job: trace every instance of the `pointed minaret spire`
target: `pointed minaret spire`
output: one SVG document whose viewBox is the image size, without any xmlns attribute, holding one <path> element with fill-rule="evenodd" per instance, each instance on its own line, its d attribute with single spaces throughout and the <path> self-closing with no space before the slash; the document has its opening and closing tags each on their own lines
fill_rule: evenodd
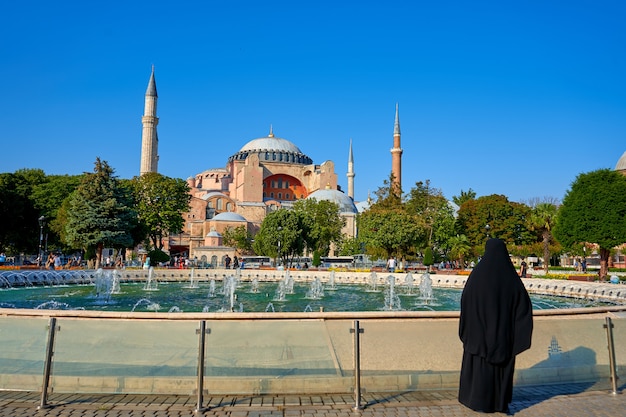
<svg viewBox="0 0 626 417">
<path fill-rule="evenodd" d="M 348 183 L 348 196 L 354 200 L 354 179 L 355 175 L 354 170 L 353 151 L 352 146 L 352 138 L 350 138 L 349 154 L 348 167 L 347 177 Z"/>
<path fill-rule="evenodd" d="M 154 65 L 152 65 L 152 70 L 145 96 L 149 96 L 158 97 L 154 73 Z"/>
<path fill-rule="evenodd" d="M 399 113 L 399 107 L 397 102 L 396 105 L 395 117 L 394 126 L 394 137 L 395 135 L 399 135 L 401 134 L 400 130 Z"/>
<path fill-rule="evenodd" d="M 274 137 L 273 131 L 273 127 L 271 123 L 270 126 L 270 131 L 268 137 L 272 138 L 273 137 Z"/>
<path fill-rule="evenodd" d="M 397 185 L 399 192 L 401 189 L 401 159 L 403 151 L 401 147 L 401 138 L 399 116 L 399 110 L 398 103 L 396 103 L 396 107 L 394 127 L 393 140 L 393 148 L 391 149 L 392 159 L 392 173 L 394 177 L 395 184 Z"/>
<path fill-rule="evenodd" d="M 156 128 L 159 120 L 157 116 L 157 101 L 158 99 L 155 78 L 154 64 L 145 94 L 144 107 L 144 114 L 142 118 L 142 144 L 140 170 L 140 175 L 150 172 L 158 172 L 158 137 Z"/>
</svg>

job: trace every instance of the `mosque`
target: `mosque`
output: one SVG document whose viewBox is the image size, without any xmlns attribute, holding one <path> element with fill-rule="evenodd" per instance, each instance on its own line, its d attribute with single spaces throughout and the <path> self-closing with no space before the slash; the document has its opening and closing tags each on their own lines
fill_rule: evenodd
<svg viewBox="0 0 626 417">
<path fill-rule="evenodd" d="M 341 216 L 346 220 L 342 233 L 348 237 L 356 237 L 356 214 L 369 206 L 369 201 L 354 203 L 354 163 L 351 140 L 348 155 L 347 194 L 338 184 L 334 163 L 330 159 L 318 165 L 294 143 L 286 139 L 275 136 L 271 126 L 268 135 L 250 140 L 228 158 L 225 167 L 208 169 L 187 179 L 191 195 L 190 211 L 184 214 L 185 224 L 183 233 L 171 235 L 164 244 L 164 250 L 169 250 L 170 254 L 184 254 L 190 258 L 216 265 L 227 255 L 234 257 L 235 249 L 223 245 L 222 236 L 226 229 L 243 226 L 253 235 L 258 231 L 265 216 L 276 209 L 293 207 L 294 202 L 303 199 L 329 200 L 338 204 Z M 146 92 L 144 106 L 140 174 L 158 171 L 157 102 L 158 98 L 153 67 Z M 392 154 L 392 170 L 395 180 L 401 183 L 401 140 L 398 108 L 396 104 Z"/>
</svg>

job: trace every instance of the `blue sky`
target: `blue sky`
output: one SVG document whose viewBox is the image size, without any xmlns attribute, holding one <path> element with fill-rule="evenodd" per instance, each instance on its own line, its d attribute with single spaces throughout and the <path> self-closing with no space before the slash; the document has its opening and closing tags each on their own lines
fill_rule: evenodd
<svg viewBox="0 0 626 417">
<path fill-rule="evenodd" d="M 579 173 L 614 167 L 626 148 L 626 1 L 481 1 L 394 2 L 372 1 L 68 1 L 22 1 L 4 2 L 0 11 L 0 172 L 12 172 L 21 168 L 41 168 L 48 174 L 76 174 L 92 170 L 96 156 L 109 162 L 121 179 L 138 176 L 144 96 L 151 68 L 155 64 L 158 95 L 160 174 L 184 179 L 206 169 L 220 167 L 249 140 L 267 135 L 272 124 L 275 135 L 292 141 L 316 163 L 333 160 L 340 185 L 346 190 L 348 147 L 352 137 L 355 162 L 355 199 L 362 200 L 379 188 L 390 174 L 395 105 L 399 102 L 403 155 L 403 188 L 406 192 L 418 181 L 428 180 L 449 198 L 471 188 L 479 195 L 502 194 L 514 202 L 547 197 L 561 199 Z"/>
</svg>

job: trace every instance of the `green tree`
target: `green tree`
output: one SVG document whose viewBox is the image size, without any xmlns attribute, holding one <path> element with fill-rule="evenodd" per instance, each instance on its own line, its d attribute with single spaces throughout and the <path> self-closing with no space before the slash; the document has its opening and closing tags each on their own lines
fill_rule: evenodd
<svg viewBox="0 0 626 417">
<path fill-rule="evenodd" d="M 422 247 L 431 246 L 439 255 L 443 255 L 447 250 L 448 246 L 447 241 L 454 231 L 454 211 L 452 207 L 444 196 L 440 189 L 430 186 L 430 180 L 423 182 L 417 182 L 415 186 L 410 191 L 405 205 L 407 212 L 421 219 L 421 223 L 425 225 L 427 229 L 427 240 L 418 244 Z"/>
<path fill-rule="evenodd" d="M 536 239 L 528 227 L 528 219 L 530 215 L 530 208 L 523 204 L 511 202 L 504 195 L 490 195 L 467 201 L 459 209 L 455 225 L 456 233 L 466 235 L 472 247 L 475 255 L 481 253 L 488 237 L 494 237 L 502 239 L 509 244 L 517 245 L 532 244 Z"/>
<path fill-rule="evenodd" d="M 384 180 L 383 186 L 378 188 L 375 192 L 377 207 L 381 209 L 395 209 L 403 204 L 402 196 L 403 194 L 402 190 L 395 180 L 395 176 L 391 173 L 388 179 Z"/>
<path fill-rule="evenodd" d="M 45 217 L 48 230 L 47 237 L 48 245 L 53 248 L 60 248 L 65 245 L 63 238 L 65 234 L 66 212 L 70 195 L 76 190 L 81 181 L 82 175 L 51 175 L 45 177 L 44 181 L 37 184 L 33 187 L 32 198 L 35 206 Z M 67 247 L 63 250 L 79 249 Z"/>
<path fill-rule="evenodd" d="M 338 250 L 340 256 L 346 256 L 363 253 L 363 244 L 358 237 L 349 238 L 343 239 L 339 246 L 339 252 Z"/>
<path fill-rule="evenodd" d="M 407 213 L 403 210 L 381 210 L 370 208 L 359 217 L 359 239 L 365 244 L 366 252 L 374 258 L 382 258 L 386 259 L 393 255 L 399 258 L 403 257 L 408 253 L 415 253 L 417 243 L 426 239 L 426 227 L 418 218 Z"/>
<path fill-rule="evenodd" d="M 557 240 L 567 249 L 587 243 L 593 243 L 599 245 L 600 263 L 600 278 L 604 279 L 608 273 L 608 266 L 611 249 L 626 242 L 626 176 L 607 168 L 587 173 L 579 174 L 567 192 L 560 207 L 553 233 Z"/>
<path fill-rule="evenodd" d="M 282 264 L 289 265 L 294 257 L 302 255 L 306 246 L 306 237 L 310 233 L 309 224 L 303 217 L 301 213 L 296 211 L 283 208 L 269 213 L 264 219 L 258 232 L 255 236 L 253 247 L 254 251 L 259 255 L 273 257 L 282 260 Z"/>
<path fill-rule="evenodd" d="M 222 233 L 224 245 L 235 248 L 242 254 L 252 254 L 252 235 L 248 230 L 246 226 L 242 225 L 235 228 L 231 227 L 226 228 Z"/>
<path fill-rule="evenodd" d="M 25 169 L 10 173 L 0 173 L 0 251 L 5 251 L 9 253 L 34 252 L 39 245 L 39 225 L 38 220 L 42 213 L 36 208 L 31 197 L 33 188 L 45 179 L 45 175 L 42 170 Z"/>
<path fill-rule="evenodd" d="M 147 173 L 135 178 L 131 181 L 136 210 L 140 221 L 144 225 L 153 246 L 158 249 L 163 249 L 163 237 L 171 233 L 180 233 L 184 226 L 183 213 L 188 212 L 191 198 L 188 185 L 183 179 L 172 178 L 156 173 Z"/>
<path fill-rule="evenodd" d="M 460 207 L 467 201 L 474 200 L 476 199 L 476 194 L 471 188 L 466 192 L 462 190 L 459 196 L 453 196 L 452 199 L 455 204 Z"/>
<path fill-rule="evenodd" d="M 94 172 L 85 174 L 79 186 L 70 197 L 67 215 L 66 232 L 66 243 L 73 247 L 81 247 L 85 249 L 95 248 L 96 258 L 96 268 L 100 267 L 103 247 L 123 248 L 133 244 L 132 229 L 136 227 L 136 214 L 132 208 L 132 199 L 129 192 L 123 187 L 114 175 L 114 171 L 106 162 L 96 158 Z"/>
<path fill-rule="evenodd" d="M 428 271 L 430 271 L 430 266 L 434 264 L 434 258 L 432 248 L 429 246 L 425 248 L 424 252 L 423 261 L 422 263 L 426 266 Z"/>
<path fill-rule="evenodd" d="M 548 273 L 550 260 L 550 245 L 553 239 L 552 230 L 555 224 L 558 211 L 558 209 L 556 205 L 548 203 L 538 203 L 532 210 L 530 218 L 531 225 L 531 229 L 536 231 L 541 234 L 543 259 L 544 259 L 544 270 L 546 274 Z"/>
<path fill-rule="evenodd" d="M 452 258 L 459 261 L 459 267 L 464 270 L 465 264 L 465 259 L 470 253 L 471 255 L 472 248 L 469 241 L 465 235 L 457 235 L 452 237 L 448 240 L 450 247 L 449 253 Z"/>
<path fill-rule="evenodd" d="M 345 220 L 340 214 L 338 204 L 328 200 L 304 199 L 296 202 L 293 207 L 293 210 L 301 214 L 302 220 L 307 223 L 308 236 L 304 236 L 308 251 L 316 251 L 322 256 L 328 255 L 332 244 L 336 246 L 341 242 L 342 236 L 342 230 L 345 224 Z"/>
</svg>

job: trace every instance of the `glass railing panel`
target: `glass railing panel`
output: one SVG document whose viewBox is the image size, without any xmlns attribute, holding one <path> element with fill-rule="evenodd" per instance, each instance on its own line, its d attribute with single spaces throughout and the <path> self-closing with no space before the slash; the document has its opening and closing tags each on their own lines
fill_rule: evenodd
<svg viewBox="0 0 626 417">
<path fill-rule="evenodd" d="M 99 320 L 59 319 L 55 347 L 51 387 L 57 392 L 125 392 L 145 393 L 168 392 L 174 394 L 192 394 L 197 384 L 198 335 L 195 330 L 199 328 L 199 323 L 195 321 L 127 320 Z"/>
<path fill-rule="evenodd" d="M 315 393 L 350 392 L 354 380 L 349 375 L 353 369 L 351 356 L 346 359 L 346 353 L 351 354 L 350 322 L 326 322 L 322 320 L 243 320 L 241 321 L 208 321 L 207 328 L 211 330 L 207 337 L 205 377 L 205 387 L 209 393 Z"/>
<path fill-rule="evenodd" d="M 516 385 L 529 385 L 578 382 L 591 384 L 605 380 L 609 377 L 609 360 L 604 316 L 600 315 L 591 317 L 571 316 L 535 317 L 532 344 L 530 349 L 518 355 L 516 362 Z"/>
<path fill-rule="evenodd" d="M 361 385 L 365 391 L 376 392 L 450 388 L 458 386 L 458 378 L 462 353 L 462 345 L 458 338 L 458 319 L 439 319 L 435 320 L 425 319 L 396 319 L 392 320 L 362 320 L 359 325 L 363 330 L 361 337 L 361 368 L 362 380 Z"/>
<path fill-rule="evenodd" d="M 0 389 L 23 390 L 40 390 L 42 386 L 42 379 L 47 341 L 49 319 L 43 318 L 34 318 L 0 317 Z"/>
</svg>

